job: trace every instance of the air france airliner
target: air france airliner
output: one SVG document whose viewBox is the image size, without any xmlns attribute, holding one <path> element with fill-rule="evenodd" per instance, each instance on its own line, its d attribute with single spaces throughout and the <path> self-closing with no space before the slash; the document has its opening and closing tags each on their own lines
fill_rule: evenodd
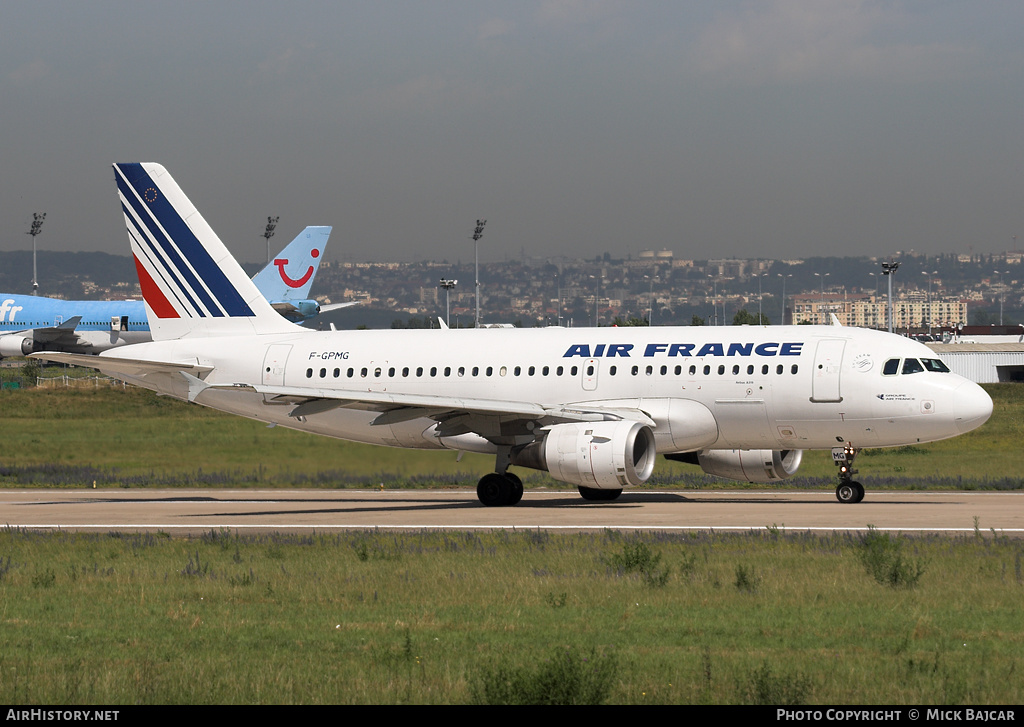
<svg viewBox="0 0 1024 727">
<path fill-rule="evenodd" d="M 44 350 L 93 354 L 118 346 L 152 340 L 144 304 L 142 300 L 108 301 L 73 301 L 25 295 L 0 295 L 0 357 L 21 356 Z M 291 321 L 300 322 L 327 310 L 350 305 L 346 303 L 323 306 L 308 297 L 332 227 L 311 226 L 306 228 L 268 265 L 254 277 L 254 283 L 273 308 Z"/>
<path fill-rule="evenodd" d="M 586 500 L 610 500 L 651 477 L 657 454 L 694 464 L 714 475 L 756 483 L 778 482 L 795 474 L 805 449 L 830 449 L 840 471 L 836 497 L 843 503 L 861 502 L 865 489 L 853 479 L 853 457 L 863 448 L 901 446 L 953 437 L 981 426 L 992 413 L 992 400 L 978 385 L 953 373 L 923 344 L 885 332 L 836 326 L 786 326 L 358 331 L 308 331 L 277 316 L 165 169 L 157 164 L 126 163 L 113 166 L 154 340 L 105 352 L 97 357 L 43 353 L 35 356 L 89 366 L 161 393 L 250 418 L 331 437 L 388 446 L 480 452 L 495 456 L 495 470 L 480 479 L 476 495 L 485 506 L 514 506 L 523 496 L 522 482 L 510 467 L 542 469 L 559 481 L 574 484 Z"/>
</svg>

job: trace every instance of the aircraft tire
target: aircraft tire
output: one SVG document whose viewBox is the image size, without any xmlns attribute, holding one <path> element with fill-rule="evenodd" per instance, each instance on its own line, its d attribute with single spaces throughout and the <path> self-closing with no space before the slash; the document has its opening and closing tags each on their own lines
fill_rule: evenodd
<svg viewBox="0 0 1024 727">
<path fill-rule="evenodd" d="M 856 498 L 854 501 L 855 503 L 859 503 L 864 500 L 865 495 L 865 491 L 863 486 L 858 482 L 852 482 L 851 484 L 855 487 L 856 491 Z"/>
<path fill-rule="evenodd" d="M 513 489 L 513 482 L 503 475 L 496 473 L 491 473 L 480 479 L 477 488 L 478 499 L 485 506 L 492 507 L 505 506 L 511 504 Z"/>
<path fill-rule="evenodd" d="M 839 502 L 846 504 L 854 504 L 860 502 L 864 496 L 864 490 L 860 483 L 851 481 L 849 482 L 843 482 L 838 485 L 836 489 L 836 496 Z"/>
<path fill-rule="evenodd" d="M 511 472 L 505 472 L 505 478 L 510 482 L 510 491 L 508 505 L 513 506 L 520 502 L 524 493 L 524 487 L 520 478 Z"/>
<path fill-rule="evenodd" d="M 583 499 L 590 501 L 611 501 L 616 499 L 622 494 L 622 489 L 604 489 L 579 486 L 578 490 Z"/>
</svg>

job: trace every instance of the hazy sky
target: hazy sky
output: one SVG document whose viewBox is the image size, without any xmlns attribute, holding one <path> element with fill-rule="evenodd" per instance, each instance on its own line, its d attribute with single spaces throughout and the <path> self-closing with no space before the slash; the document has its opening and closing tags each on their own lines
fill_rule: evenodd
<svg viewBox="0 0 1024 727">
<path fill-rule="evenodd" d="M 268 214 L 282 217 L 273 245 L 282 246 L 306 224 L 334 225 L 328 259 L 380 260 L 473 259 L 472 229 L 477 216 L 489 219 L 480 250 L 483 262 L 517 255 L 636 256 L 641 250 L 667 248 L 684 257 L 777 257 L 1006 250 L 1024 230 L 1024 6 L 1020 0 L 844 2 L 826 0 L 700 1 L 535 0 L 268 2 L 33 1 L 0 3 L 0 242 L 5 250 L 31 248 L 28 232 L 33 211 L 47 211 L 39 250 L 96 250 L 128 254 L 110 163 L 153 160 L 166 166 L 238 258 L 250 262 L 265 258 L 263 229 Z"/>
</svg>

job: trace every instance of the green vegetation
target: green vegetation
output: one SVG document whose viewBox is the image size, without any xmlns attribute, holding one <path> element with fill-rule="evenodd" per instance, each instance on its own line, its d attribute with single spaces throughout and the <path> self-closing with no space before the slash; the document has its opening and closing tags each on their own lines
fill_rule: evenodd
<svg viewBox="0 0 1024 727">
<path fill-rule="evenodd" d="M 493 468 L 493 457 L 468 454 L 459 462 L 454 452 L 400 450 L 337 440 L 265 425 L 135 389 L 94 387 L 0 390 L 0 417 L 5 423 L 5 454 L 0 466 L 0 486 L 145 486 L 362 487 L 383 485 L 387 487 L 475 487 L 480 474 Z M 1024 435 L 1024 385 L 1004 384 L 986 387 L 995 400 L 995 415 L 981 429 L 943 442 L 884 450 L 865 450 L 856 461 L 857 478 L 869 489 L 984 488 L 1021 489 L 1017 452 Z M 745 486 L 704 475 L 695 467 L 660 459 L 647 487 L 721 488 Z M 806 452 L 799 475 L 786 483 L 786 487 L 833 488 L 836 474 L 829 452 Z M 567 488 L 543 473 L 519 470 L 527 487 Z"/>
<path fill-rule="evenodd" d="M 861 555 L 872 547 L 866 536 L 790 534 L 769 530 L 744 534 L 658 534 L 510 532 L 441 532 L 239 536 L 222 531 L 181 539 L 155 534 L 26 533 L 0 530 L 0 702 L 11 704 L 299 703 L 536 703 L 1019 704 L 1024 698 L 1024 684 L 1016 675 L 1024 666 L 1024 541 L 977 533 L 962 538 L 918 537 L 899 540 L 904 556 L 928 563 L 913 587 L 890 588 L 866 572 Z M 651 588 L 643 570 L 667 571 L 664 584 Z"/>
</svg>

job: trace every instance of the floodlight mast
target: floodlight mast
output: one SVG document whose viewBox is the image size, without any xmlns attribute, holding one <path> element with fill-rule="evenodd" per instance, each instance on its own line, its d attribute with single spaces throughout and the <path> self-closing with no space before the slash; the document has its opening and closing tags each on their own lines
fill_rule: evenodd
<svg viewBox="0 0 1024 727">
<path fill-rule="evenodd" d="M 893 334 L 893 313 L 892 290 L 892 276 L 897 270 L 901 263 L 890 260 L 891 261 L 881 263 L 882 269 L 882 274 L 887 277 L 888 283 L 888 309 L 887 313 L 888 327 L 888 332 Z"/>
<path fill-rule="evenodd" d="M 474 242 L 475 256 L 475 298 L 476 308 L 475 323 L 474 328 L 480 328 L 480 290 L 479 267 L 478 242 L 482 237 L 483 231 L 487 221 L 478 219 L 473 234 L 471 238 Z"/>
<path fill-rule="evenodd" d="M 446 323 L 450 329 L 450 290 L 457 285 L 457 279 L 446 279 L 442 278 L 439 282 L 439 286 L 446 290 Z"/>
<path fill-rule="evenodd" d="M 268 216 L 265 231 L 263 234 L 266 240 L 267 252 L 267 264 L 269 265 L 271 261 L 270 244 L 270 238 L 274 236 L 276 226 L 279 220 L 279 216 L 272 217 Z"/>
<path fill-rule="evenodd" d="M 47 213 L 33 213 L 33 220 L 30 230 L 27 234 L 31 235 L 33 248 L 33 267 L 32 296 L 38 295 L 37 260 L 36 236 L 41 233 L 41 228 Z"/>
</svg>

